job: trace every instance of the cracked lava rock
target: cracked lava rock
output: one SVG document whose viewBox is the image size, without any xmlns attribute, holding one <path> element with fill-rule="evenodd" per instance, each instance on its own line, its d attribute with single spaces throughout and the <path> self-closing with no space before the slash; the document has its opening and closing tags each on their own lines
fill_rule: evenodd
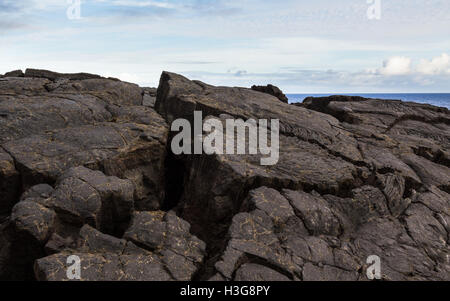
<svg viewBox="0 0 450 301">
<path fill-rule="evenodd" d="M 44 70 L 27 69 L 24 73 L 19 70 L 0 76 L 0 280 L 67 280 L 67 258 L 74 254 L 81 259 L 81 280 L 143 280 L 298 281 L 321 280 L 367 280 L 367 258 L 374 254 L 381 258 L 382 280 L 450 280 L 450 115 L 448 109 L 421 104 L 343 96 L 307 99 L 301 104 L 286 104 L 280 89 L 216 87 L 164 71 L 158 89 L 142 88 L 137 85 L 86 73 L 62 74 Z M 170 149 L 171 138 L 170 125 L 177 118 L 193 119 L 195 110 L 210 118 L 280 119 L 280 159 L 275 166 L 260 166 L 260 155 L 174 155 Z"/>
</svg>

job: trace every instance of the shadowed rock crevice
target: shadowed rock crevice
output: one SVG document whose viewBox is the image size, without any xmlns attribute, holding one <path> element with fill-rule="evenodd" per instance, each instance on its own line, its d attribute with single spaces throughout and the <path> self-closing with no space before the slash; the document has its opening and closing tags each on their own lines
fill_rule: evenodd
<svg viewBox="0 0 450 301">
<path fill-rule="evenodd" d="M 179 204 L 182 198 L 183 192 L 183 188 L 187 180 L 188 176 L 188 168 L 186 167 L 187 163 L 186 160 L 181 157 L 174 154 L 170 148 L 171 140 L 170 138 L 166 149 L 165 170 L 165 198 L 162 204 L 161 209 L 165 211 L 169 211 L 176 208 Z"/>
<path fill-rule="evenodd" d="M 17 168 L 17 163 L 14 159 L 5 149 L 0 146 L 0 212 L 0 216 L 6 216 L 10 213 L 12 208 L 19 200 L 20 196 L 23 192 L 23 182 L 21 177 L 20 172 Z"/>
</svg>

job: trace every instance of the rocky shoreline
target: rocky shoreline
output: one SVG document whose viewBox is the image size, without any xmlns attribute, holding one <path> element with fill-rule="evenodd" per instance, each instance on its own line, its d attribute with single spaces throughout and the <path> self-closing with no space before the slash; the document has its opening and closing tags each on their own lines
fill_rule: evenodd
<svg viewBox="0 0 450 301">
<path fill-rule="evenodd" d="M 366 280 L 367 258 L 371 255 L 380 256 L 383 280 L 450 280 L 450 114 L 448 109 L 421 104 L 343 96 L 307 99 L 301 104 L 289 105 L 282 91 L 273 86 L 246 88 L 216 87 L 169 72 L 163 72 L 158 89 L 142 88 L 137 85 L 86 73 L 62 74 L 44 70 L 29 69 L 0 75 L 0 280 L 67 280 L 67 256 L 76 255 L 82 260 L 82 280 L 270 280 L 274 281 L 327 280 Z M 173 155 L 170 150 L 170 124 L 177 118 L 193 119 L 194 111 L 200 111 L 209 118 L 280 119 L 280 160 L 275 166 L 260 166 L 260 155 Z"/>
</svg>

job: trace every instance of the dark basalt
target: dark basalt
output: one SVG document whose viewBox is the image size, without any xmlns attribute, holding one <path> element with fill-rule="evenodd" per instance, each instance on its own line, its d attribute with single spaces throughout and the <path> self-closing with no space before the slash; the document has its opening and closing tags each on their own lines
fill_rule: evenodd
<svg viewBox="0 0 450 301">
<path fill-rule="evenodd" d="M 11 72 L 0 78 L 0 280 L 67 280 L 67 257 L 77 255 L 81 260 L 83 280 L 235 280 L 239 281 L 366 280 L 367 256 L 378 255 L 381 259 L 383 280 L 450 280 L 449 246 L 450 234 L 450 115 L 447 109 L 420 104 L 342 96 L 308 99 L 300 106 L 283 103 L 282 92 L 270 86 L 253 89 L 217 87 L 167 72 L 162 74 L 158 90 L 85 73 L 62 74 L 44 70 L 27 69 L 25 73 Z M 192 120 L 195 110 L 202 111 L 204 118 L 215 118 L 224 123 L 227 118 L 280 119 L 280 159 L 275 166 L 261 166 L 261 155 L 173 155 L 170 148 L 169 124 L 178 117 Z"/>
<path fill-rule="evenodd" d="M 26 77 L 35 78 L 44 78 L 52 80 L 62 79 L 75 80 L 97 79 L 102 78 L 101 76 L 92 74 L 84 73 L 67 74 L 54 72 L 46 70 L 34 69 L 26 69 L 24 76 Z"/>
<path fill-rule="evenodd" d="M 255 85 L 251 87 L 252 90 L 260 92 L 269 94 L 276 97 L 281 101 L 285 103 L 288 103 L 288 99 L 284 93 L 277 87 L 270 84 L 266 86 L 257 86 Z"/>
<path fill-rule="evenodd" d="M 24 74 L 22 70 L 13 70 L 15 71 L 11 71 L 4 74 L 3 77 L 24 77 Z"/>
</svg>

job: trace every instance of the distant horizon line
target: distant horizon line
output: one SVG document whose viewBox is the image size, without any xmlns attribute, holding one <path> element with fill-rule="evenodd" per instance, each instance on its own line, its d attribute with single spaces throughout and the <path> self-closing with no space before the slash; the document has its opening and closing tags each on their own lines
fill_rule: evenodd
<svg viewBox="0 0 450 301">
<path fill-rule="evenodd" d="M 316 95 L 338 95 L 359 94 L 450 94 L 450 92 L 287 92 L 284 94 L 289 95 L 296 95 L 294 94 L 301 95 L 311 94 Z"/>
</svg>

